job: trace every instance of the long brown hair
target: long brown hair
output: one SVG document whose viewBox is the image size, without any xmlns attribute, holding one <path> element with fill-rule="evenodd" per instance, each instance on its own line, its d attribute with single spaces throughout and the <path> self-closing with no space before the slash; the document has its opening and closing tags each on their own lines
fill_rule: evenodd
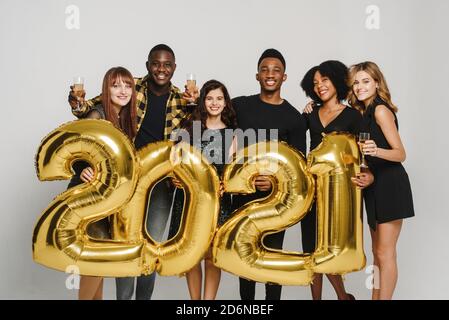
<svg viewBox="0 0 449 320">
<path fill-rule="evenodd" d="M 137 130 L 136 100 L 136 93 L 134 79 L 131 73 L 126 69 L 122 67 L 115 67 L 108 70 L 103 79 L 102 92 L 102 103 L 105 113 L 106 119 L 113 123 L 115 127 L 122 129 L 132 140 L 136 136 Z M 128 104 L 121 109 L 120 114 L 120 121 L 117 114 L 113 108 L 110 92 L 110 87 L 119 80 L 121 80 L 125 83 L 131 86 L 132 90 L 131 98 Z"/>
<path fill-rule="evenodd" d="M 216 89 L 221 89 L 223 93 L 225 101 L 225 106 L 221 114 L 221 119 L 228 129 L 229 128 L 233 129 L 237 128 L 237 121 L 236 114 L 233 108 L 230 96 L 224 84 L 216 80 L 208 80 L 203 86 L 200 91 L 200 94 L 198 106 L 194 110 L 191 115 L 187 120 L 182 122 L 181 127 L 187 130 L 192 135 L 193 123 L 195 121 L 201 121 L 201 130 L 207 130 L 206 123 L 208 117 L 208 113 L 205 104 L 206 97 L 209 92 Z"/>
<path fill-rule="evenodd" d="M 384 102 L 395 112 L 399 111 L 398 110 L 397 106 L 393 104 L 388 86 L 385 77 L 376 63 L 368 61 L 351 66 L 349 70 L 349 83 L 348 83 L 351 88 L 348 98 L 349 103 L 355 108 L 363 112 L 366 108 L 362 102 L 358 100 L 352 89 L 355 79 L 357 72 L 363 71 L 367 73 L 377 82 L 378 86 L 377 92 L 377 96 Z"/>
</svg>

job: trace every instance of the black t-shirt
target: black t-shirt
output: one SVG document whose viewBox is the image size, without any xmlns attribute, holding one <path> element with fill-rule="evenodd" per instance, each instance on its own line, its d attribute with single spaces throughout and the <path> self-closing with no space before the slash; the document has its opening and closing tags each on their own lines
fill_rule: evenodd
<svg viewBox="0 0 449 320">
<path fill-rule="evenodd" d="M 135 140 L 135 145 L 136 149 L 140 149 L 150 143 L 156 142 L 164 140 L 164 134 L 166 115 L 166 107 L 169 96 L 169 93 L 159 96 L 155 95 L 149 91 L 148 91 L 147 95 L 148 99 L 147 104 L 147 108 L 143 119 Z"/>
<path fill-rule="evenodd" d="M 285 142 L 305 154 L 306 152 L 306 132 L 307 128 L 305 120 L 301 113 L 297 110 L 285 99 L 281 105 L 275 105 L 264 102 L 260 99 L 260 95 L 254 95 L 250 96 L 245 96 L 234 98 L 232 102 L 234 108 L 237 116 L 238 127 L 243 130 L 252 129 L 265 129 L 267 130 L 274 129 L 278 130 L 278 140 Z M 269 131 L 267 131 L 267 139 L 269 139 Z"/>
<path fill-rule="evenodd" d="M 264 102 L 260 99 L 260 95 L 255 95 L 238 97 L 231 100 L 237 116 L 238 127 L 243 130 L 252 129 L 278 129 L 278 140 L 285 142 L 300 151 L 305 155 L 306 151 L 306 133 L 307 127 L 306 122 L 301 113 L 297 110 L 286 100 L 280 105 L 274 105 Z M 270 192 L 266 192 L 256 191 L 256 193 L 248 195 L 237 195 L 233 197 L 233 208 L 236 209 L 249 202 L 256 199 L 266 197 Z M 269 130 L 266 135 L 269 140 Z M 258 142 L 263 139 L 257 139 Z"/>
</svg>

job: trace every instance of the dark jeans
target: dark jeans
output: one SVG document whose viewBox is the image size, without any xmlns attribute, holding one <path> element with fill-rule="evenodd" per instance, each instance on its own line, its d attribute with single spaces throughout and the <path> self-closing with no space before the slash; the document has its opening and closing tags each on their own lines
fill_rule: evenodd
<svg viewBox="0 0 449 320">
<path fill-rule="evenodd" d="M 166 178 L 155 185 L 151 193 L 149 204 L 147 209 L 146 226 L 146 230 L 154 240 L 161 241 L 164 233 L 169 216 L 173 195 L 173 190 L 169 178 Z M 155 272 L 149 275 L 137 277 L 137 281 L 132 277 L 116 278 L 116 290 L 117 300 L 131 300 L 134 293 L 134 284 L 137 282 L 136 288 L 136 300 L 150 300 L 153 292 L 156 274 Z"/>
<path fill-rule="evenodd" d="M 256 282 L 242 278 L 239 278 L 240 286 L 240 295 L 242 300 L 255 300 L 255 290 Z M 284 231 L 266 236 L 264 239 L 264 243 L 266 247 L 277 249 L 282 249 L 283 241 L 285 233 L 285 229 Z M 281 294 L 282 286 L 273 284 L 265 284 L 265 291 L 266 293 L 265 300 L 280 300 Z"/>
</svg>

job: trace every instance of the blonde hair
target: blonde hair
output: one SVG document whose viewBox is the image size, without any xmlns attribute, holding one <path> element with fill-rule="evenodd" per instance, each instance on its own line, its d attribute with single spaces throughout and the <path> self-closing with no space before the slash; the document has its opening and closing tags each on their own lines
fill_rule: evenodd
<svg viewBox="0 0 449 320">
<path fill-rule="evenodd" d="M 396 113 L 398 110 L 397 106 L 392 103 L 391 99 L 391 95 L 385 78 L 377 64 L 373 62 L 367 61 L 351 66 L 349 70 L 348 84 L 351 88 L 348 98 L 349 103 L 355 108 L 363 112 L 366 108 L 362 102 L 358 100 L 352 89 L 355 79 L 357 72 L 363 71 L 369 74 L 378 84 L 377 95 L 381 99 Z"/>
</svg>

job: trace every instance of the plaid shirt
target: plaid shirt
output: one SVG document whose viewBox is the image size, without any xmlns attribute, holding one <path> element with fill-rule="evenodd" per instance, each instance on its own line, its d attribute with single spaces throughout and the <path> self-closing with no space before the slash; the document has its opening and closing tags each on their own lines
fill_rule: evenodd
<svg viewBox="0 0 449 320">
<path fill-rule="evenodd" d="M 179 128 L 181 120 L 190 114 L 192 110 L 187 107 L 187 102 L 182 97 L 181 91 L 175 86 L 171 84 L 170 93 L 166 107 L 166 113 L 164 133 L 164 139 L 166 140 L 170 139 L 172 131 Z M 137 131 L 139 130 L 147 110 L 147 104 L 148 100 L 147 95 L 147 88 L 148 75 L 142 78 L 135 78 L 136 99 L 137 115 Z M 76 117 L 81 118 L 91 109 L 95 106 L 101 103 L 101 95 L 86 101 L 82 105 L 79 111 L 71 111 Z"/>
</svg>

